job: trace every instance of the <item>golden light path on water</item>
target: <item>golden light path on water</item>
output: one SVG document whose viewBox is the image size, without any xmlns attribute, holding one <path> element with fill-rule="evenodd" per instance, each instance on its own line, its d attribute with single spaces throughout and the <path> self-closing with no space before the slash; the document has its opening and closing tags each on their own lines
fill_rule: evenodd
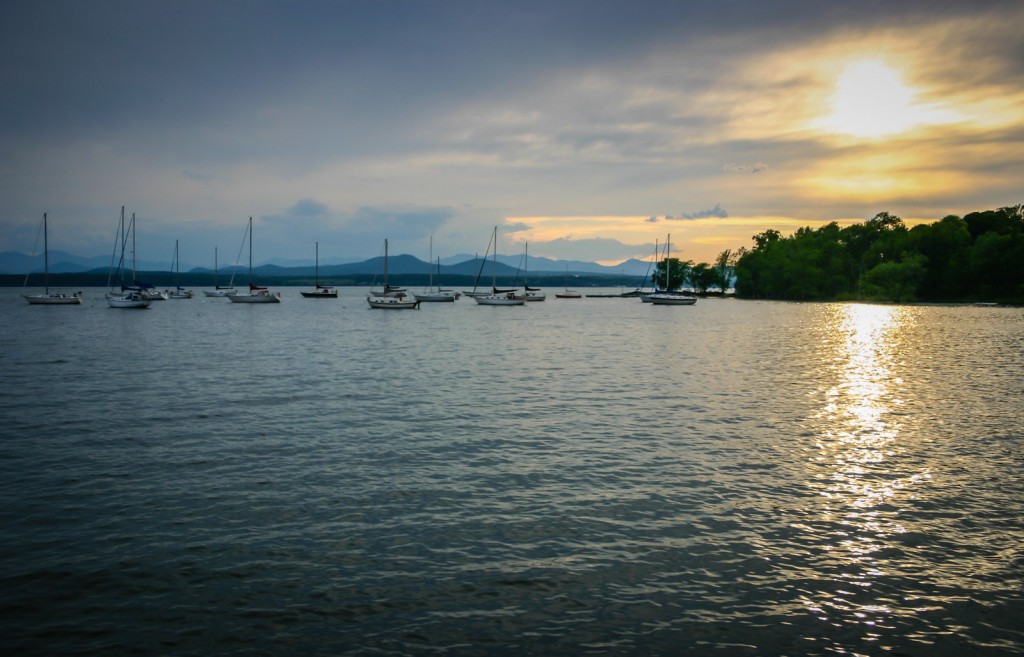
<svg viewBox="0 0 1024 657">
<path fill-rule="evenodd" d="M 833 314 L 823 329 L 833 338 L 824 342 L 827 352 L 821 354 L 822 363 L 830 362 L 832 386 L 824 391 L 825 403 L 814 423 L 818 428 L 816 465 L 820 466 L 815 485 L 824 501 L 818 522 L 835 528 L 824 547 L 835 566 L 836 586 L 821 598 L 805 598 L 805 605 L 825 622 L 835 616 L 869 625 L 881 624 L 892 614 L 907 611 L 891 609 L 892 597 L 868 593 L 877 578 L 885 575 L 885 560 L 879 555 L 891 547 L 888 538 L 908 531 L 898 520 L 897 499 L 915 485 L 930 478 L 927 471 L 905 471 L 913 465 L 897 463 L 907 447 L 901 444 L 901 425 L 895 417 L 904 401 L 898 396 L 903 383 L 897 353 L 902 339 L 913 330 L 914 317 L 908 308 L 854 304 L 830 306 L 826 312 Z"/>
</svg>

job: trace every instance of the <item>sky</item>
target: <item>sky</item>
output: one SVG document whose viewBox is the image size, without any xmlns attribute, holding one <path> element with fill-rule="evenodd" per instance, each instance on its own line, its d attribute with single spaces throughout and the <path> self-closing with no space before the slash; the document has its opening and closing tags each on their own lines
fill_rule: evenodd
<svg viewBox="0 0 1024 657">
<path fill-rule="evenodd" d="M 392 253 L 434 256 L 484 252 L 496 225 L 502 254 L 528 249 L 531 256 L 610 263 L 648 257 L 671 234 L 672 256 L 710 263 L 721 251 L 752 246 L 751 236 L 771 228 L 788 235 L 799 227 L 862 222 L 883 211 L 899 216 L 909 225 L 1024 202 L 1024 3 L 987 1 L 809 2 L 607 0 L 394 0 L 272 1 L 258 0 L 5 0 L 0 9 L 0 251 L 32 252 L 43 212 L 48 213 L 51 248 L 86 256 L 111 253 L 121 208 L 136 215 L 139 258 L 170 261 L 179 239 L 182 264 L 212 265 L 214 248 L 234 259 L 252 215 L 255 260 L 312 260 L 317 241 L 321 261 L 379 256 L 386 237 Z"/>
</svg>

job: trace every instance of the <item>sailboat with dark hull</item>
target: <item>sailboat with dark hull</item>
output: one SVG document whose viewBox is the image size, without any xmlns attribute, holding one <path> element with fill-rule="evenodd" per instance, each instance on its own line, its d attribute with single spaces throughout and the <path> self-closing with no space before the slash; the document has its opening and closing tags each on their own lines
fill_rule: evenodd
<svg viewBox="0 0 1024 657">
<path fill-rule="evenodd" d="M 314 290 L 304 290 L 300 291 L 301 295 L 305 298 L 332 299 L 336 299 L 338 296 L 337 290 L 330 286 L 325 286 L 320 284 L 319 279 L 318 250 L 318 242 L 316 243 L 315 278 L 315 286 Z"/>
<path fill-rule="evenodd" d="M 81 292 L 72 294 L 62 291 L 56 291 L 51 293 L 49 285 L 48 244 L 48 229 L 47 214 L 44 213 L 42 225 L 44 240 L 44 280 L 45 292 L 41 294 L 22 294 L 29 304 L 36 305 L 77 305 L 82 303 Z M 26 274 L 25 285 L 28 281 L 29 274 Z"/>
<path fill-rule="evenodd" d="M 218 256 L 217 247 L 215 247 L 215 264 L 213 273 L 214 277 L 214 290 L 204 290 L 204 295 L 207 297 L 218 298 L 225 298 L 230 293 L 235 293 L 235 290 L 232 283 L 228 286 L 219 286 L 219 281 Z M 232 282 L 233 284 L 233 275 L 232 277 Z"/>
</svg>

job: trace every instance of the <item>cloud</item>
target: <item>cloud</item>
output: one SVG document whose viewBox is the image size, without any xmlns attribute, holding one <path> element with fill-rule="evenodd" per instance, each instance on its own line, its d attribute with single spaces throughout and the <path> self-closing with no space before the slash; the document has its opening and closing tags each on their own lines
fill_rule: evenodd
<svg viewBox="0 0 1024 657">
<path fill-rule="evenodd" d="M 760 162 L 754 163 L 728 163 L 723 166 L 723 170 L 732 173 L 748 173 L 755 174 L 766 170 L 769 168 L 767 164 Z"/>
<path fill-rule="evenodd" d="M 329 210 L 327 205 L 312 199 L 303 199 L 298 202 L 289 209 L 288 216 L 307 217 L 319 217 L 327 214 Z"/>
<path fill-rule="evenodd" d="M 530 241 L 530 254 L 539 257 L 547 257 L 559 260 L 576 260 L 592 262 L 612 262 L 626 259 L 643 257 L 649 254 L 653 248 L 653 244 L 628 244 L 615 239 L 603 238 L 593 238 L 573 239 L 569 237 L 564 237 L 542 242 Z"/>
<path fill-rule="evenodd" d="M 703 210 L 693 213 L 684 213 L 680 215 L 666 215 L 665 220 L 690 220 L 715 217 L 720 218 L 727 218 L 729 215 L 727 211 L 720 206 L 720 204 L 716 204 L 713 208 Z"/>
</svg>

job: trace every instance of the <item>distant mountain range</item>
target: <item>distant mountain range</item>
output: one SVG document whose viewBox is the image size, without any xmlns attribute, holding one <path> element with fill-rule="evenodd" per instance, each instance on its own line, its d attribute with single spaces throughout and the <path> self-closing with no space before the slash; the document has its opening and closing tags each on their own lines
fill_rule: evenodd
<svg viewBox="0 0 1024 657">
<path fill-rule="evenodd" d="M 526 264 L 526 271 L 531 276 L 544 277 L 574 275 L 644 276 L 651 266 L 647 262 L 631 259 L 612 267 L 584 261 L 562 261 L 530 256 Z M 110 256 L 83 257 L 59 251 L 50 251 L 50 273 L 107 273 L 110 267 Z M 370 275 L 383 273 L 383 257 L 377 257 L 366 260 L 356 261 L 335 258 L 320 261 L 320 277 L 351 275 Z M 482 269 L 484 278 L 491 276 L 492 261 L 484 262 L 477 256 L 461 254 L 442 259 L 441 275 L 476 276 Z M 273 259 L 253 268 L 256 273 L 274 276 L 313 276 L 315 267 L 313 261 Z M 0 252 L 0 274 L 14 275 L 43 272 L 43 255 L 33 257 L 17 252 Z M 388 264 L 389 272 L 396 275 L 407 274 L 428 274 L 432 265 L 412 255 L 389 256 Z M 499 254 L 496 275 L 504 277 L 516 275 L 523 268 L 523 255 L 505 256 Z M 165 272 L 170 271 L 170 262 L 138 261 L 138 271 Z M 182 273 L 212 273 L 213 268 L 193 266 L 182 264 Z M 220 266 L 220 273 L 231 272 L 233 266 Z M 243 265 L 239 265 L 239 271 L 246 269 Z"/>
</svg>

